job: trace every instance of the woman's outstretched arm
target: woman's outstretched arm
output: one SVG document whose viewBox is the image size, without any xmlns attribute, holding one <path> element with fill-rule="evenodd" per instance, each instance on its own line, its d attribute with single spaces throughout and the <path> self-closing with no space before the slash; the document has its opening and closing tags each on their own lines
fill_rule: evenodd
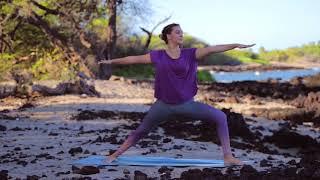
<svg viewBox="0 0 320 180">
<path fill-rule="evenodd" d="M 108 60 L 102 60 L 99 62 L 97 63 L 102 64 L 146 64 L 151 63 L 151 60 L 149 52 L 148 54 L 135 56 L 129 56 L 121 58 L 119 58 Z"/>
<path fill-rule="evenodd" d="M 248 48 L 254 46 L 255 44 L 248 45 L 238 44 L 226 44 L 222 45 L 218 45 L 210 46 L 203 48 L 198 48 L 196 51 L 196 58 L 199 59 L 200 59 L 208 55 L 215 53 L 223 52 L 237 48 Z"/>
</svg>

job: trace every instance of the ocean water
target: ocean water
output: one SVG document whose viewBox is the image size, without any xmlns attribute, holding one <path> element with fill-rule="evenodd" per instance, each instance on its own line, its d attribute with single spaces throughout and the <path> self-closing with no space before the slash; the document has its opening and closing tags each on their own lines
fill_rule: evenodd
<svg viewBox="0 0 320 180">
<path fill-rule="evenodd" d="M 277 79 L 281 81 L 288 81 L 293 78 L 297 77 L 301 77 L 313 75 L 320 73 L 320 67 L 313 67 L 315 68 L 307 69 L 301 69 L 283 70 L 279 70 L 259 71 L 252 71 L 232 72 L 225 72 L 219 71 L 221 72 L 210 71 L 210 73 L 214 78 L 217 82 L 230 83 L 230 82 L 239 81 L 253 81 L 266 80 L 270 78 L 275 79 Z"/>
</svg>

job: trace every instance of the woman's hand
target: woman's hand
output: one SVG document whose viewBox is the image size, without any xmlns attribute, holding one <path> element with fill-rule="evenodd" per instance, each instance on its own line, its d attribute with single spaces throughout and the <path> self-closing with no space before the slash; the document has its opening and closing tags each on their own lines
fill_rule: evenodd
<svg viewBox="0 0 320 180">
<path fill-rule="evenodd" d="M 246 45 L 242 44 L 238 44 L 237 48 L 248 48 L 254 46 L 256 44 Z"/>
<path fill-rule="evenodd" d="M 111 60 L 102 60 L 97 63 L 99 64 L 111 64 L 112 63 Z"/>
</svg>

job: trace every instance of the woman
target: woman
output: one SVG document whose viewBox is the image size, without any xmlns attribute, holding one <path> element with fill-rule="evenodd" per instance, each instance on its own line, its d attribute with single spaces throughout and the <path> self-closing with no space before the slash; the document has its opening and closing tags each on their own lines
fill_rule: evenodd
<svg viewBox="0 0 320 180">
<path fill-rule="evenodd" d="M 161 39 L 165 41 L 167 47 L 162 50 L 151 50 L 148 54 L 136 56 L 131 56 L 110 60 L 104 60 L 99 63 L 113 64 L 153 63 L 155 67 L 155 96 L 157 100 L 151 107 L 147 114 L 143 119 L 142 122 L 136 130 L 132 132 L 118 150 L 108 157 L 108 162 L 111 162 L 133 145 L 141 138 L 148 134 L 152 128 L 156 127 L 161 122 L 173 115 L 181 115 L 196 119 L 208 121 L 212 123 L 216 123 L 218 135 L 223 149 L 224 163 L 227 165 L 241 165 L 243 163 L 232 155 L 230 145 L 229 135 L 226 115 L 220 110 L 203 103 L 197 102 L 193 99 L 197 92 L 197 81 L 196 77 L 197 67 L 197 61 L 210 54 L 227 51 L 236 48 L 246 48 L 251 47 L 255 44 L 250 45 L 234 44 L 216 45 L 203 48 L 181 48 L 183 41 L 183 32 L 179 25 L 174 23 L 168 25 L 162 30 Z"/>
</svg>

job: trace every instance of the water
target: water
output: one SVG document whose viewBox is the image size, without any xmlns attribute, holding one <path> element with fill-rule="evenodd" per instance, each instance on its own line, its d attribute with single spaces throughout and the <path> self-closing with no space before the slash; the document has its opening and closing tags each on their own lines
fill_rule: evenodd
<svg viewBox="0 0 320 180">
<path fill-rule="evenodd" d="M 228 83 L 235 81 L 253 81 L 266 80 L 270 78 L 274 79 L 278 79 L 281 81 L 287 81 L 295 77 L 301 77 L 305 76 L 314 75 L 318 73 L 320 73 L 320 68 L 318 67 L 314 67 L 316 68 L 306 69 L 300 69 L 284 70 L 280 70 L 260 71 L 253 71 L 233 72 L 220 72 L 210 71 L 211 75 L 214 77 L 217 82 L 221 82 Z"/>
</svg>

